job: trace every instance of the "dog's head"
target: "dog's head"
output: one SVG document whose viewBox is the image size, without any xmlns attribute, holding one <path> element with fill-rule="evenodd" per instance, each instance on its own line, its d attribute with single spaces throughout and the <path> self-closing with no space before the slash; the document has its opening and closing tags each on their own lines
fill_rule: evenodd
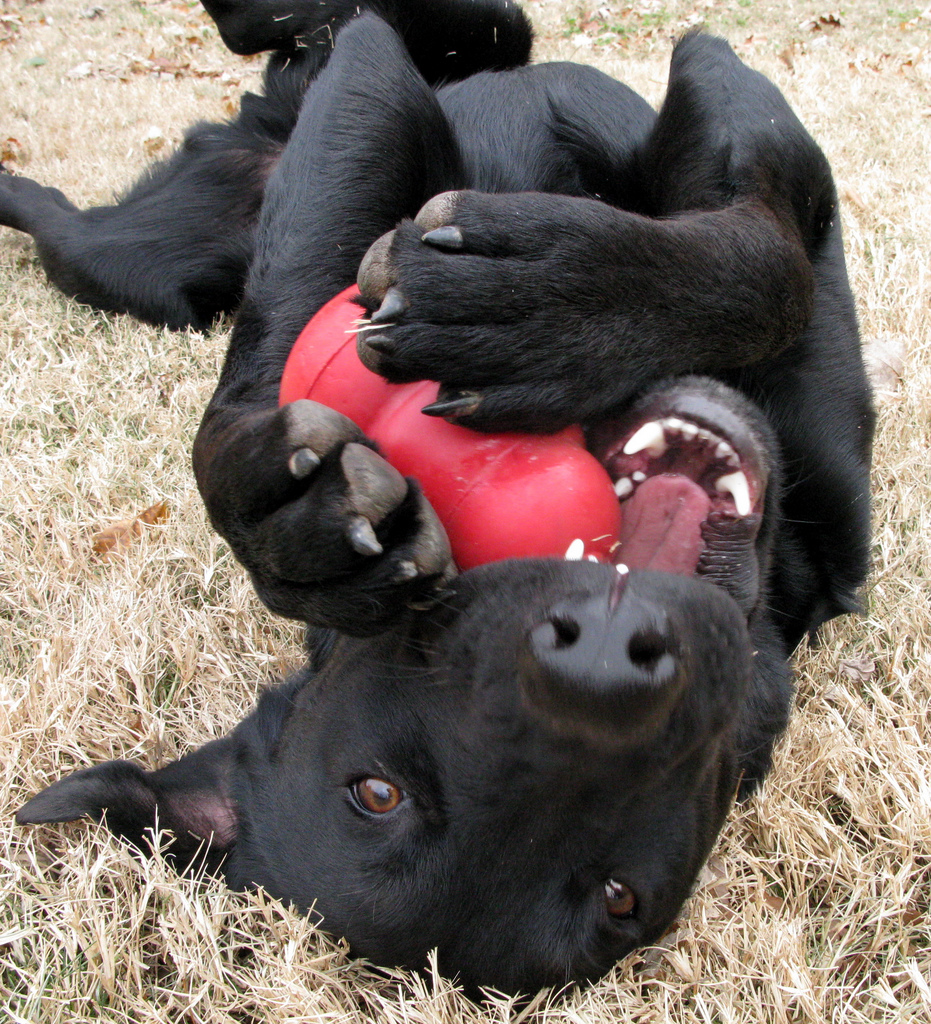
<svg viewBox="0 0 931 1024">
<path fill-rule="evenodd" d="M 255 711 L 233 733 L 153 773 L 116 761 L 71 775 L 33 798 L 17 815 L 20 822 L 59 821 L 91 814 L 143 849 L 155 821 L 175 835 L 172 853 L 182 863 L 202 857 L 222 868 L 233 886 L 261 885 L 273 894 L 322 915 L 325 928 L 348 938 L 354 951 L 379 963 L 420 966 L 437 946 L 442 969 L 468 983 L 511 991 L 599 976 L 630 949 L 657 939 L 678 913 L 714 841 L 738 786 L 759 773 L 784 718 L 787 693 L 782 660 L 753 621 L 758 591 L 759 538 L 756 532 L 729 576 L 711 559 L 716 584 L 735 578 L 733 593 L 700 578 L 582 562 L 521 560 L 486 565 L 460 576 L 432 611 L 407 614 L 393 630 L 371 639 L 333 638 L 311 668 L 261 698 Z M 614 428 L 592 441 L 608 462 L 631 457 Z M 620 433 L 631 437 L 643 420 L 643 409 Z"/>
</svg>

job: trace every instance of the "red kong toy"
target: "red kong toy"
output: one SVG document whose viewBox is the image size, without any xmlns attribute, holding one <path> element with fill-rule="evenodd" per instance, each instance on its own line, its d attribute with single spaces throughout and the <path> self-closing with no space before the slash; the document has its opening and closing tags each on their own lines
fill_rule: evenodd
<svg viewBox="0 0 931 1024">
<path fill-rule="evenodd" d="M 585 449 L 581 428 L 573 426 L 551 436 L 514 433 L 482 434 L 421 413 L 422 408 L 436 399 L 439 387 L 434 381 L 394 386 L 363 366 L 356 353 L 356 323 L 366 312 L 357 302 L 358 290 L 351 286 L 324 305 L 301 332 L 286 362 L 279 393 L 280 405 L 308 397 L 348 416 L 379 445 L 384 456 L 401 474 L 417 478 L 447 531 L 456 563 L 462 570 L 510 557 L 563 556 L 575 541 L 575 551 L 608 562 L 620 530 L 620 508 L 606 469 Z"/>
</svg>

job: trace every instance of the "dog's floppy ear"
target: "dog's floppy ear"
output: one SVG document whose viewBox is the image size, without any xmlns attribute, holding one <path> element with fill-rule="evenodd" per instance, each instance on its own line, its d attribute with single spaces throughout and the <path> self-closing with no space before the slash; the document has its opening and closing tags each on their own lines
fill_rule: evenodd
<svg viewBox="0 0 931 1024">
<path fill-rule="evenodd" d="M 234 845 L 238 830 L 238 814 L 232 794 L 231 775 L 238 747 L 233 735 L 210 743 L 157 771 L 148 772 L 124 760 L 112 761 L 77 772 L 58 781 L 32 798 L 15 814 L 18 825 L 71 821 L 85 816 L 104 823 L 115 834 L 124 838 L 144 853 L 150 853 L 155 830 L 172 833 L 164 852 L 183 870 L 193 864 L 215 870 Z"/>
</svg>

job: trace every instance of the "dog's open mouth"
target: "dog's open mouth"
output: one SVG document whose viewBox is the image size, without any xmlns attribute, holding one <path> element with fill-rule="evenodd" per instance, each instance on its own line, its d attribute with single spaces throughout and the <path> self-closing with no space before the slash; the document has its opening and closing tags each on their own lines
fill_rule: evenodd
<svg viewBox="0 0 931 1024">
<path fill-rule="evenodd" d="M 763 443 L 747 420 L 729 403 L 730 391 L 715 385 L 706 388 L 698 382 L 646 397 L 619 421 L 603 423 L 588 431 L 588 446 L 608 471 L 621 505 L 622 517 L 619 541 L 611 560 L 632 569 L 645 569 L 689 575 L 702 574 L 712 566 L 716 575 L 721 569 L 721 560 L 740 558 L 740 549 L 753 544 L 760 525 L 768 473 Z"/>
</svg>

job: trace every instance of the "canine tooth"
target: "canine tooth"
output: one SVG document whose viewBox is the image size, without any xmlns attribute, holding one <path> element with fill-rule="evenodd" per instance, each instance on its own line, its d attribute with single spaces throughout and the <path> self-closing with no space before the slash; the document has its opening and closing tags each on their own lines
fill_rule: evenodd
<svg viewBox="0 0 931 1024">
<path fill-rule="evenodd" d="M 632 480 L 636 483 L 642 483 L 646 478 L 646 474 L 639 470 L 632 473 L 631 476 Z"/>
<path fill-rule="evenodd" d="M 582 560 L 584 553 L 584 541 L 580 538 L 575 538 L 570 544 L 564 556 L 566 560 Z"/>
<path fill-rule="evenodd" d="M 666 442 L 662 424 L 657 421 L 649 421 L 641 426 L 628 440 L 624 446 L 623 451 L 624 455 L 633 455 L 645 450 L 652 457 L 658 457 L 666 451 L 668 446 Z"/>
<path fill-rule="evenodd" d="M 741 470 L 721 477 L 715 483 L 716 490 L 722 493 L 729 493 L 734 501 L 738 515 L 743 516 L 749 515 L 752 509 L 750 498 L 749 485 L 745 475 Z"/>
<path fill-rule="evenodd" d="M 634 485 L 630 478 L 625 477 L 621 477 L 614 483 L 614 490 L 619 499 L 623 499 L 629 496 L 634 491 Z"/>
</svg>

